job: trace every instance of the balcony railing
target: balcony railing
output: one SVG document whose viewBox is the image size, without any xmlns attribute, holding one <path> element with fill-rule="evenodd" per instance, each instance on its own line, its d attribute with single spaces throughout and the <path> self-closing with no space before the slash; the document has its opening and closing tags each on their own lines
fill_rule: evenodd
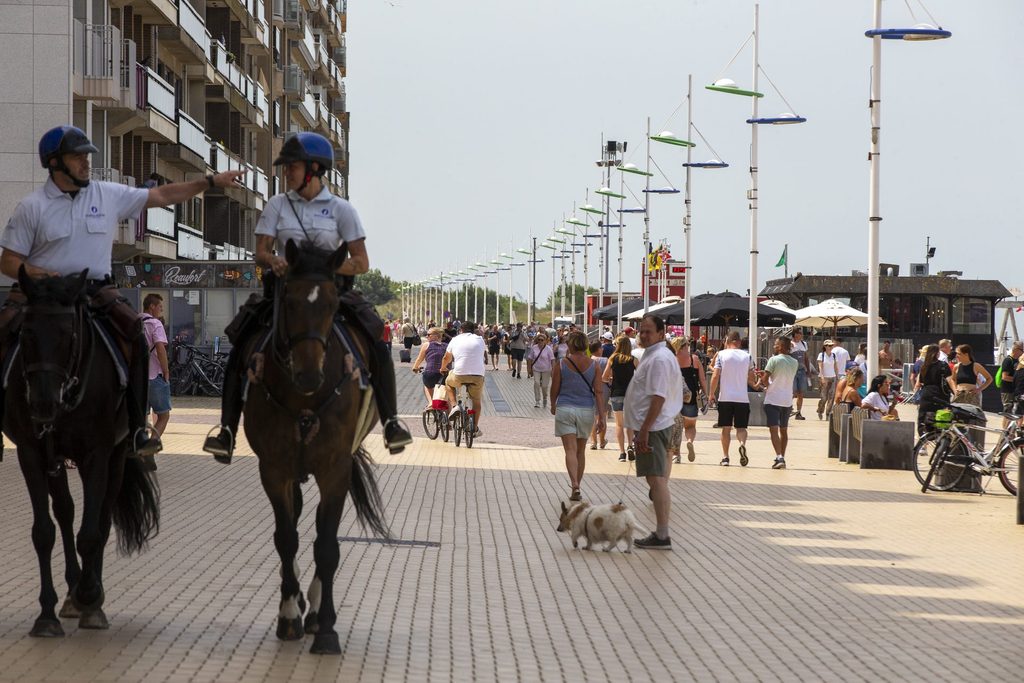
<svg viewBox="0 0 1024 683">
<path fill-rule="evenodd" d="M 211 165 L 211 141 L 205 134 L 205 129 L 183 111 L 178 110 L 178 140 L 180 144 L 200 156 L 207 165 Z"/>
<path fill-rule="evenodd" d="M 268 179 L 266 173 L 258 167 L 254 167 L 253 174 L 255 184 L 254 191 L 265 198 L 270 198 L 269 192 Z"/>
<path fill-rule="evenodd" d="M 119 183 L 121 182 L 121 175 L 119 169 L 109 168 L 90 168 L 90 179 L 96 181 L 101 181 Z"/>
<path fill-rule="evenodd" d="M 174 239 L 175 235 L 175 215 L 172 209 L 165 207 L 154 207 L 146 210 L 146 230 Z"/>
<path fill-rule="evenodd" d="M 121 69 L 120 32 L 116 26 L 97 24 L 84 24 L 74 19 L 75 36 L 74 71 L 87 78 L 113 79 L 119 77 Z"/>
<path fill-rule="evenodd" d="M 317 46 L 308 23 L 304 23 L 302 31 L 302 38 L 299 43 L 301 52 L 304 47 L 304 56 L 307 60 L 310 66 L 316 65 Z"/>
<path fill-rule="evenodd" d="M 184 32 L 204 50 L 207 60 L 210 60 L 210 36 L 206 28 L 205 22 L 196 10 L 189 4 L 187 0 L 178 0 L 179 10 L 179 15 L 178 17 L 179 25 Z"/>
<path fill-rule="evenodd" d="M 149 67 L 143 67 L 146 76 L 144 92 L 142 93 L 143 99 L 143 108 L 149 107 L 165 116 L 171 121 L 175 121 L 176 108 L 174 91 L 170 84 Z"/>
<path fill-rule="evenodd" d="M 299 102 L 299 106 L 304 109 L 307 117 L 310 121 L 316 121 L 317 117 L 317 101 L 312 94 L 307 90 L 305 93 L 304 98 Z"/>
</svg>

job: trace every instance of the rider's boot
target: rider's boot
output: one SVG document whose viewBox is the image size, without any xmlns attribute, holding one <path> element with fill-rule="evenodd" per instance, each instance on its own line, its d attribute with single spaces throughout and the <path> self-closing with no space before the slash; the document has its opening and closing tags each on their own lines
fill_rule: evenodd
<svg viewBox="0 0 1024 683">
<path fill-rule="evenodd" d="M 149 356 L 147 342 L 142 334 L 133 342 L 135 347 L 129 373 L 127 392 L 129 434 L 132 440 L 132 454 L 136 457 L 149 459 L 164 448 L 160 438 L 147 424 L 148 401 L 148 364 Z"/>
<path fill-rule="evenodd" d="M 370 379 L 378 412 L 383 426 L 384 442 L 390 453 L 395 454 L 402 452 L 406 446 L 412 444 L 412 437 L 408 429 L 397 417 L 397 404 L 395 374 L 392 356 L 383 340 L 373 344 L 375 367 Z"/>
<path fill-rule="evenodd" d="M 206 452 L 213 454 L 216 461 L 225 464 L 230 464 L 243 407 L 242 392 L 243 384 L 239 358 L 242 354 L 237 350 L 242 345 L 238 344 L 231 349 L 225 375 L 222 396 L 221 426 L 217 434 L 209 436 L 205 439 L 202 449 Z"/>
</svg>

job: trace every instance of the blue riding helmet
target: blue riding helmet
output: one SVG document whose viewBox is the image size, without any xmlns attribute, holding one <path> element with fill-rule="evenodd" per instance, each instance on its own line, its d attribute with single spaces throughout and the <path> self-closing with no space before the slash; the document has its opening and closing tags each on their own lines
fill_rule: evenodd
<svg viewBox="0 0 1024 683">
<path fill-rule="evenodd" d="M 307 163 L 307 168 L 314 162 L 319 163 L 319 170 L 315 172 L 310 171 L 314 175 L 321 176 L 334 167 L 334 149 L 330 142 L 323 136 L 312 132 L 300 132 L 288 139 L 284 144 L 278 157 L 272 164 L 276 166 L 298 161 L 303 161 Z"/>
<path fill-rule="evenodd" d="M 41 165 L 45 168 L 50 168 L 49 161 L 66 154 L 83 153 L 96 153 L 100 151 L 91 142 L 83 130 L 73 126 L 60 126 L 48 130 L 40 139 L 38 148 Z"/>
</svg>

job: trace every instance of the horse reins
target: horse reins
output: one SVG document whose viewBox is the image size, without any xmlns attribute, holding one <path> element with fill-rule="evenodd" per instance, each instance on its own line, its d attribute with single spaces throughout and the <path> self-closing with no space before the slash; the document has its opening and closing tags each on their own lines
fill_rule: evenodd
<svg viewBox="0 0 1024 683">
<path fill-rule="evenodd" d="M 45 311 L 43 315 L 67 315 L 67 308 L 75 318 L 72 330 L 72 342 L 69 357 L 71 362 L 70 367 L 47 362 L 26 364 L 23 368 L 23 373 L 26 378 L 32 374 L 48 372 L 64 376 L 59 389 L 59 408 L 64 412 L 70 412 L 79 406 L 84 396 L 92 361 L 92 355 L 84 353 L 84 336 L 88 333 L 86 316 L 84 308 L 79 306 L 61 307 L 39 307 Z M 67 400 L 70 395 L 72 400 Z"/>
</svg>

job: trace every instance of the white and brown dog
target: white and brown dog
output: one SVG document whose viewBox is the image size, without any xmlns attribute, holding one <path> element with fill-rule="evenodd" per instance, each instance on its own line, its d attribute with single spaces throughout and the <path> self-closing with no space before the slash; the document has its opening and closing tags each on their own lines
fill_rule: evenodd
<svg viewBox="0 0 1024 683">
<path fill-rule="evenodd" d="M 627 544 L 624 552 L 631 553 L 633 545 L 633 535 L 634 531 L 644 534 L 648 533 L 639 526 L 633 513 L 623 504 L 606 504 L 593 506 L 586 502 L 579 502 L 567 507 L 562 501 L 560 518 L 557 531 L 569 533 L 572 539 L 573 547 L 578 548 L 578 538 L 583 537 L 586 542 L 583 550 L 589 550 L 594 542 L 603 542 L 606 553 L 623 541 Z"/>
</svg>

